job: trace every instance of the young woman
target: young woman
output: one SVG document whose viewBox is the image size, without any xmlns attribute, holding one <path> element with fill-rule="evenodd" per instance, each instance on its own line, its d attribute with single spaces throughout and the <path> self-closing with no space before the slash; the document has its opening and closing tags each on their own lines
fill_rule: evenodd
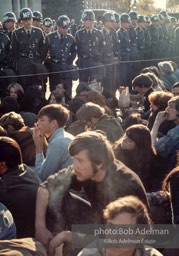
<svg viewBox="0 0 179 256">
<path fill-rule="evenodd" d="M 125 135 L 114 144 L 113 148 L 116 158 L 122 162 L 127 166 L 138 174 L 142 181 L 147 192 L 150 192 L 160 190 L 163 176 L 165 172 L 163 169 L 163 166 L 158 157 L 152 145 L 150 132 L 148 128 L 141 124 L 137 124 L 131 126 L 126 129 Z"/>
</svg>

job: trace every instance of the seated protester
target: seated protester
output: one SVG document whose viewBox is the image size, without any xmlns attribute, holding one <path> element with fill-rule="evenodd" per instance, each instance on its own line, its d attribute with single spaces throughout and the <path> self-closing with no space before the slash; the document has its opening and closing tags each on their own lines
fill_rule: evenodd
<svg viewBox="0 0 179 256">
<path fill-rule="evenodd" d="M 33 132 L 33 138 L 35 146 L 36 153 L 35 168 L 36 173 L 37 173 L 42 181 L 45 181 L 48 177 L 48 176 L 57 172 L 61 169 L 67 167 L 72 164 L 72 160 L 68 152 L 68 148 L 69 144 L 73 138 L 73 136 L 64 130 L 66 124 L 69 117 L 69 111 L 63 106 L 59 104 L 51 104 L 44 107 L 39 111 L 38 116 L 38 121 Z M 44 152 L 44 146 L 47 138 L 48 144 L 46 152 Z"/>
<path fill-rule="evenodd" d="M 179 94 L 179 82 L 175 83 L 172 87 L 172 92 L 174 96 L 178 96 Z"/>
<path fill-rule="evenodd" d="M 63 230 L 70 230 L 72 224 L 82 223 L 81 224 L 99 223 L 99 224 L 104 222 L 102 212 L 108 203 L 126 195 L 133 195 L 139 197 L 148 207 L 148 202 L 146 197 L 146 193 L 141 181 L 137 175 L 120 162 L 115 160 L 111 145 L 103 134 L 93 131 L 89 131 L 78 135 L 73 139 L 69 146 L 69 152 L 73 160 L 73 166 L 60 171 L 54 175 L 52 175 L 43 183 L 38 191 L 38 194 L 36 206 L 36 239 L 41 242 L 48 248 L 49 241 L 57 234 Z M 81 190 L 79 189 L 83 186 L 91 207 L 82 207 L 82 203 L 80 204 L 81 208 L 79 208 L 78 200 L 73 200 L 70 204 L 63 200 L 69 194 L 68 192 L 70 188 Z M 92 221 L 90 217 L 94 217 Z"/>
<path fill-rule="evenodd" d="M 172 170 L 171 170 L 165 178 L 162 185 L 162 190 L 165 191 L 169 192 L 171 195 L 171 199 L 172 207 L 173 211 L 174 221 L 175 224 L 179 224 L 179 199 L 178 201 L 179 195 L 179 165 Z"/>
<path fill-rule="evenodd" d="M 58 95 L 58 97 L 61 97 L 61 103 L 63 103 L 68 104 L 71 100 L 71 98 L 69 94 L 66 94 L 66 91 L 64 87 L 63 83 L 58 83 L 56 86 L 55 92 L 56 91 Z"/>
<path fill-rule="evenodd" d="M 174 69 L 169 61 L 162 61 L 164 62 L 159 62 L 158 65 L 160 73 L 160 78 L 164 83 L 167 90 L 167 91 L 171 92 L 172 91 L 172 87 L 174 84 L 174 83 L 178 82 L 178 79 L 174 73 Z"/>
<path fill-rule="evenodd" d="M 0 241 L 0 255 L 7 256 L 11 255 L 18 256 L 47 256 L 47 253 L 43 245 L 38 241 L 33 238 L 23 238 L 19 239 L 15 239 Z"/>
<path fill-rule="evenodd" d="M 93 91 L 97 91 L 101 93 L 105 98 L 106 104 L 111 110 L 112 108 L 113 114 L 111 115 L 117 116 L 116 112 L 116 108 L 118 108 L 118 101 L 114 92 L 111 91 L 106 88 L 103 88 L 101 84 L 100 79 L 95 79 L 95 80 L 91 82 L 88 84 L 89 88 Z"/>
<path fill-rule="evenodd" d="M 103 214 L 106 223 L 110 225 L 115 225 L 115 229 L 117 225 L 129 225 L 132 229 L 132 225 L 136 225 L 140 226 L 140 224 L 145 225 L 150 225 L 152 222 L 150 218 L 149 213 L 145 204 L 135 196 L 129 195 L 131 196 L 126 196 L 116 199 L 104 207 Z M 108 245 L 104 244 L 103 240 L 97 240 L 90 244 L 85 248 L 84 248 L 79 252 L 78 256 L 122 256 L 163 256 L 160 252 L 153 248 L 145 245 L 141 246 L 141 248 L 137 248 L 137 244 L 128 248 L 125 246 L 124 248 L 120 247 L 112 247 L 109 246 L 110 242 Z M 50 251 L 52 254 L 61 248 L 65 242 L 72 242 L 73 233 L 69 231 L 63 231 L 54 237 L 50 242 Z M 116 239 L 116 240 L 120 240 L 120 235 L 116 235 L 112 237 Z"/>
<path fill-rule="evenodd" d="M 159 78 L 160 74 L 158 68 L 154 66 L 150 66 L 152 67 L 146 67 L 142 69 L 140 73 L 147 74 L 153 81 L 153 87 L 154 91 L 167 91 L 165 87 L 164 82 Z"/>
<path fill-rule="evenodd" d="M 141 124 L 146 125 L 148 124 L 147 120 L 142 119 L 141 114 L 137 112 L 133 112 L 127 116 L 123 121 L 121 125 L 123 126 L 121 127 L 125 130 L 124 131 L 129 127 L 135 124 Z"/>
<path fill-rule="evenodd" d="M 35 146 L 33 140 L 32 134 L 32 130 L 29 127 L 25 126 L 24 121 L 21 116 L 20 114 L 14 112 L 10 112 L 8 113 L 3 115 L 0 119 L 0 124 L 7 132 L 8 136 L 14 139 L 19 145 L 21 149 L 22 153 L 23 163 L 29 166 L 34 166 L 35 164 Z"/>
<path fill-rule="evenodd" d="M 161 162 L 159 157 L 156 154 L 154 149 L 152 145 L 151 137 L 149 129 L 145 126 L 141 124 L 137 124 L 131 126 L 127 128 L 123 137 L 116 142 L 113 146 L 115 157 L 136 173 L 137 173 L 142 181 L 147 192 L 151 192 L 155 191 L 160 190 L 163 179 L 165 175 L 165 169 Z"/>
<path fill-rule="evenodd" d="M 123 135 L 123 130 L 119 121 L 117 118 L 105 114 L 105 109 L 96 104 L 89 102 L 87 103 L 82 105 L 80 109 L 78 110 L 77 115 L 78 120 L 86 126 L 86 129 L 96 130 L 100 130 L 106 133 L 107 137 L 108 140 L 113 143 Z"/>
<path fill-rule="evenodd" d="M 78 97 L 82 99 L 86 102 L 86 94 L 91 90 L 89 86 L 86 82 L 80 82 L 76 89 L 76 97 Z"/>
<path fill-rule="evenodd" d="M 10 112 L 13 111 L 17 113 L 21 112 L 20 111 L 20 106 L 18 102 L 13 98 L 9 96 L 7 96 L 3 98 L 0 105 L 0 117 L 5 114 Z"/>
<path fill-rule="evenodd" d="M 104 108 L 105 109 L 105 113 L 111 116 L 114 116 L 114 114 L 112 110 L 112 109 L 109 108 L 106 104 L 106 100 L 104 96 L 98 91 L 92 90 L 93 91 L 89 91 L 86 96 L 87 100 L 87 102 L 91 102 L 100 106 Z"/>
<path fill-rule="evenodd" d="M 137 76 L 132 80 L 132 85 L 135 90 L 136 91 L 137 91 L 140 96 L 143 100 L 144 111 L 143 118 L 148 119 L 150 107 L 150 104 L 148 99 L 149 95 L 153 92 L 153 87 L 152 89 L 153 83 L 153 82 L 151 78 L 147 75 L 145 74 L 141 74 Z"/>
<path fill-rule="evenodd" d="M 174 70 L 174 74 L 178 79 L 179 81 L 179 69 L 176 62 L 172 61 L 169 61 L 169 62 L 172 66 Z"/>
<path fill-rule="evenodd" d="M 51 93 L 48 99 L 49 104 L 63 104 L 65 107 L 66 105 L 70 100 L 71 102 L 71 97 L 70 99 L 68 95 L 66 96 L 65 95 L 65 93 L 66 89 L 65 91 L 64 87 L 62 83 L 60 83 L 56 85 L 56 89 L 53 91 Z M 67 96 L 68 100 L 66 100 L 66 98 Z"/>
<path fill-rule="evenodd" d="M 173 96 L 173 94 L 169 92 L 164 92 L 160 91 L 156 92 L 157 91 L 153 92 L 149 95 L 150 109 L 150 115 L 148 121 L 148 128 L 151 130 L 155 121 L 156 116 L 159 111 L 164 111 L 166 108 L 168 104 L 168 102 Z M 165 120 L 161 125 L 159 129 L 159 135 L 160 137 L 167 134 L 167 133 L 170 129 L 175 127 L 177 125 L 173 122 L 175 121 L 169 121 Z"/>
<path fill-rule="evenodd" d="M 24 90 L 22 86 L 18 83 L 14 83 L 16 82 L 9 84 L 8 88 L 7 86 L 7 90 L 6 92 L 7 96 L 9 96 L 15 99 L 20 105 L 23 96 L 24 94 Z"/>
<path fill-rule="evenodd" d="M 16 141 L 10 138 L 6 137 L 0 137 L 0 196 L 0 200 L 10 211 L 14 219 L 16 225 L 17 231 L 17 238 L 30 237 L 34 237 L 35 233 L 35 228 L 34 230 L 35 222 L 35 210 L 36 194 L 40 183 L 39 179 L 33 170 L 24 165 L 22 159 L 22 154 L 19 146 Z"/>
<path fill-rule="evenodd" d="M 77 118 L 76 114 L 78 110 L 85 102 L 83 99 L 75 96 L 69 103 L 68 108 L 70 111 L 70 117 L 67 123 L 65 128 L 67 132 L 68 132 L 74 136 L 75 136 L 85 131 L 85 125 L 81 123 L 77 120 Z"/>
<path fill-rule="evenodd" d="M 43 94 L 41 86 L 37 85 L 31 85 L 33 86 L 28 86 L 28 87 L 22 99 L 21 104 L 21 111 L 30 112 L 31 112 L 37 115 L 41 108 L 48 104 L 48 102 L 43 96 Z"/>
<path fill-rule="evenodd" d="M 6 130 L 4 129 L 5 128 L 0 125 L 0 136 L 8 136 L 8 134 Z"/>
<path fill-rule="evenodd" d="M 152 142 L 158 154 L 164 157 L 168 157 L 169 161 L 169 170 L 167 171 L 171 171 L 176 165 L 176 153 L 179 148 L 179 96 L 176 96 L 171 98 L 168 102 L 168 107 L 164 110 L 166 111 L 161 111 L 158 113 L 151 131 Z M 174 128 L 170 129 L 166 135 L 158 139 L 157 136 L 159 129 L 160 125 L 166 120 L 170 121 L 174 121 L 176 125 Z"/>
<path fill-rule="evenodd" d="M 0 240 L 9 240 L 15 238 L 16 238 L 16 227 L 14 222 L 13 217 L 11 213 L 7 208 L 5 205 L 0 202 Z"/>
</svg>

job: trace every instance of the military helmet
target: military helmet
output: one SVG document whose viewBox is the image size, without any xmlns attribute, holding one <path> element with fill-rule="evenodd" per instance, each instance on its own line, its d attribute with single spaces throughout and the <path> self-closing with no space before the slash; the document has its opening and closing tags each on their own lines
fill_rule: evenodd
<svg viewBox="0 0 179 256">
<path fill-rule="evenodd" d="M 146 23 L 150 23 L 151 22 L 151 18 L 149 16 L 145 16 L 146 22 Z"/>
<path fill-rule="evenodd" d="M 53 26 L 53 22 L 51 18 L 47 17 L 49 18 L 45 18 L 43 21 L 43 25 L 49 27 Z"/>
<path fill-rule="evenodd" d="M 131 20 L 130 16 L 126 13 L 122 13 L 120 18 L 121 22 L 126 23 L 130 23 L 131 21 Z"/>
<path fill-rule="evenodd" d="M 145 16 L 141 15 L 138 16 L 138 21 L 139 23 L 143 23 L 146 22 Z"/>
<path fill-rule="evenodd" d="M 92 10 L 88 9 L 84 11 L 82 15 L 82 21 L 91 20 L 93 20 L 94 22 L 95 18 L 95 14 Z"/>
<path fill-rule="evenodd" d="M 120 15 L 118 13 L 114 12 L 115 20 L 117 22 L 121 21 L 120 20 Z"/>
<path fill-rule="evenodd" d="M 166 11 L 160 11 L 160 14 L 163 15 L 164 18 L 168 18 L 168 15 Z"/>
<path fill-rule="evenodd" d="M 159 22 L 159 18 L 158 15 L 154 15 L 151 17 L 151 21 L 154 22 Z"/>
<path fill-rule="evenodd" d="M 115 19 L 114 13 L 108 11 L 104 13 L 102 17 L 103 22 L 109 21 L 113 22 L 117 21 Z"/>
<path fill-rule="evenodd" d="M 20 19 L 22 20 L 29 19 L 33 18 L 33 15 L 32 11 L 28 8 L 24 8 L 20 10 Z"/>
<path fill-rule="evenodd" d="M 43 19 L 42 13 L 38 11 L 34 11 L 33 14 L 33 20 L 40 21 L 44 20 Z"/>
<path fill-rule="evenodd" d="M 3 16 L 2 21 L 4 22 L 13 21 L 11 22 L 16 22 L 17 21 L 16 16 L 13 12 L 6 12 Z"/>
<path fill-rule="evenodd" d="M 129 12 L 129 15 L 131 19 L 138 19 L 138 15 L 137 12 L 133 11 Z"/>
<path fill-rule="evenodd" d="M 70 25 L 70 19 L 65 15 L 61 15 L 60 17 L 59 15 L 59 19 L 58 17 L 56 24 L 58 25 L 56 26 L 62 27 L 67 29 Z"/>
</svg>

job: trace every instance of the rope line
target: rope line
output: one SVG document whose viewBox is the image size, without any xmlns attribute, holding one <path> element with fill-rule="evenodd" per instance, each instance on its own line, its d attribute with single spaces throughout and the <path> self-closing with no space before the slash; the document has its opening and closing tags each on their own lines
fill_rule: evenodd
<svg viewBox="0 0 179 256">
<path fill-rule="evenodd" d="M 166 60 L 170 60 L 179 59 L 179 56 L 175 56 L 177 57 L 169 57 L 165 58 L 151 59 L 141 60 L 119 61 L 115 61 L 109 64 L 96 65 L 96 66 L 84 68 L 79 68 L 76 70 L 74 69 L 62 71 L 49 72 L 30 74 L 20 75 L 4 76 L 0 76 L 0 79 L 6 78 L 7 80 L 7 76 L 9 78 L 27 77 L 43 75 L 49 75 L 65 73 L 73 72 L 78 71 L 93 69 L 105 67 L 113 65 L 129 63 L 134 63 L 149 62 Z"/>
</svg>

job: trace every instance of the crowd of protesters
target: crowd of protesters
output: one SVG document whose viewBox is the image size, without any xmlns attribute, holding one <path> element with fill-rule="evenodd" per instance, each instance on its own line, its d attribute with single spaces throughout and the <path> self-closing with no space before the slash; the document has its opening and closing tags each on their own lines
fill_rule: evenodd
<svg viewBox="0 0 179 256">
<path fill-rule="evenodd" d="M 23 8 L 20 12 L 20 22 L 17 27 L 15 13 L 6 12 L 2 20 L 4 28 L 0 31 L 0 63 L 1 67 L 0 80 L 0 237 L 0 255 L 4 255 L 97 256 L 178 256 L 179 249 L 159 247 L 155 249 L 146 244 L 139 248 L 137 246 L 122 248 L 101 246 L 101 240 L 89 246 L 80 242 L 81 247 L 76 248 L 73 243 L 73 224 L 101 224 L 124 225 L 179 224 L 179 70 L 177 66 L 179 55 L 178 45 L 179 35 L 177 20 L 171 17 L 165 12 L 149 17 L 139 15 L 135 12 L 123 13 L 121 16 L 114 12 L 108 11 L 103 14 L 102 22 L 95 23 L 95 13 L 91 10 L 85 10 L 82 15 L 81 22 L 79 27 L 65 15 L 60 16 L 55 23 L 51 18 L 43 18 L 41 12 L 33 12 L 28 8 Z M 154 213 L 152 199 L 156 194 L 159 199 Z M 79 81 L 74 95 L 73 81 Z M 45 97 L 48 84 L 51 96 Z M 163 205 L 164 195 L 168 204 Z M 173 244 L 177 244 L 175 235 Z M 78 233 L 78 240 L 82 239 Z M 168 216 L 167 220 L 163 214 Z"/>
</svg>

